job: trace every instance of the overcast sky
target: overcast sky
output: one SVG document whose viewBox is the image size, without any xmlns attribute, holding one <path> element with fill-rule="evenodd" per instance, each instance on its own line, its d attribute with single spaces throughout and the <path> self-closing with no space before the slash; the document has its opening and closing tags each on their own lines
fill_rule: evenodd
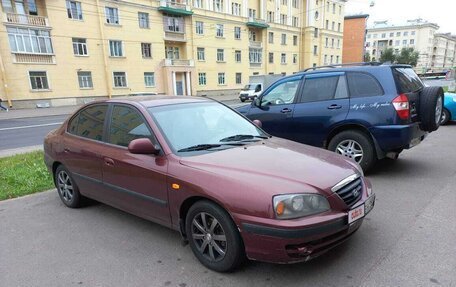
<svg viewBox="0 0 456 287">
<path fill-rule="evenodd" d="M 373 21 L 384 20 L 389 20 L 389 22 L 397 24 L 404 23 L 409 19 L 422 18 L 430 22 L 434 22 L 440 26 L 439 32 L 445 33 L 449 32 L 456 34 L 456 0 L 434 0 L 432 1 L 424 0 L 349 0 L 346 4 L 346 15 L 365 13 L 370 15 L 369 20 L 370 25 Z M 375 2 L 374 6 L 370 7 L 370 2 Z"/>
</svg>

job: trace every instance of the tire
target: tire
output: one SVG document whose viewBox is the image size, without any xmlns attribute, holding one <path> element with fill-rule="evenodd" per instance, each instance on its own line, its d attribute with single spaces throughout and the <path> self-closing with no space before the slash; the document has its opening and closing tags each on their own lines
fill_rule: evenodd
<svg viewBox="0 0 456 287">
<path fill-rule="evenodd" d="M 420 99 L 420 110 L 421 128 L 426 131 L 431 132 L 437 130 L 440 125 L 443 108 L 443 89 L 440 87 L 424 87 L 421 92 Z"/>
<path fill-rule="evenodd" d="M 63 165 L 59 165 L 56 170 L 54 174 L 54 180 L 56 188 L 60 198 L 64 204 L 68 207 L 73 208 L 77 208 L 82 206 L 83 196 L 80 194 L 79 189 L 71 175 L 71 174 Z"/>
<path fill-rule="evenodd" d="M 447 124 L 451 117 L 451 115 L 449 111 L 448 110 L 444 108 L 442 114 L 440 125 L 443 125 Z"/>
<path fill-rule="evenodd" d="M 187 237 L 192 250 L 194 254 L 203 265 L 212 270 L 219 272 L 229 272 L 234 270 L 240 266 L 245 258 L 245 249 L 240 235 L 236 226 L 227 212 L 215 204 L 209 201 L 203 200 L 195 203 L 189 210 L 186 217 L 186 223 L 185 228 Z M 217 221 L 215 224 L 214 219 Z"/>
<path fill-rule="evenodd" d="M 364 171 L 368 171 L 377 160 L 375 151 L 375 147 L 373 142 L 369 136 L 364 133 L 360 131 L 354 130 L 347 130 L 339 133 L 334 136 L 329 142 L 328 149 L 344 156 L 353 160 L 359 164 Z"/>
<path fill-rule="evenodd" d="M 242 98 L 241 100 L 240 98 L 241 102 L 245 102 L 245 99 Z"/>
</svg>

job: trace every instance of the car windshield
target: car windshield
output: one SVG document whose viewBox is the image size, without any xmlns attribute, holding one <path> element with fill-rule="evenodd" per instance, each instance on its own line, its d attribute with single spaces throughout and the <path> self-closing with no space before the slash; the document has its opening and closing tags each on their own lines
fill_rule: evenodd
<svg viewBox="0 0 456 287">
<path fill-rule="evenodd" d="M 204 103 L 189 103 L 152 107 L 148 109 L 173 151 L 179 153 L 185 153 L 204 150 L 209 151 L 215 151 L 223 149 L 230 148 L 251 142 L 261 140 L 261 138 L 267 138 L 267 135 L 253 124 L 234 111 L 221 104 L 214 102 L 206 102 Z"/>
<path fill-rule="evenodd" d="M 247 90 L 252 90 L 256 89 L 257 84 L 249 84 L 245 86 L 244 89 Z"/>
</svg>

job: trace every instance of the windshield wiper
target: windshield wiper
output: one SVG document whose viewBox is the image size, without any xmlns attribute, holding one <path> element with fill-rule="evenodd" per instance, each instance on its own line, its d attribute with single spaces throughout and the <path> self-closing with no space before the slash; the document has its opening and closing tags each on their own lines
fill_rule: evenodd
<svg viewBox="0 0 456 287">
<path fill-rule="evenodd" d="M 223 145 L 236 146 L 240 146 L 244 144 L 238 143 L 230 143 L 228 144 L 200 144 L 192 146 L 178 150 L 178 152 L 185 152 L 196 151 L 209 150 L 209 149 L 221 147 Z"/>
<path fill-rule="evenodd" d="M 221 142 L 240 141 L 245 140 L 257 138 L 266 139 L 269 137 L 267 136 L 253 135 L 241 134 L 237 134 L 239 135 L 235 135 L 227 137 L 226 137 L 220 140 L 220 142 Z"/>
</svg>

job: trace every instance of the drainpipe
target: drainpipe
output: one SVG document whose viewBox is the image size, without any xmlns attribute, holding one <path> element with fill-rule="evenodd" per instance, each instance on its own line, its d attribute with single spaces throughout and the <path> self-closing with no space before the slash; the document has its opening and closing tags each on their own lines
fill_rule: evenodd
<svg viewBox="0 0 456 287">
<path fill-rule="evenodd" d="M 9 97 L 7 81 L 6 82 L 5 70 L 3 60 L 1 53 L 0 54 L 0 70 L 1 74 L 0 76 L 3 83 L 3 91 L 8 103 L 8 105 L 11 109 L 12 106 L 12 103 L 10 97 Z"/>
<path fill-rule="evenodd" d="M 100 1 L 96 0 L 97 9 L 99 22 L 99 26 L 102 44 L 102 52 L 104 64 L 104 68 L 106 80 L 106 86 L 109 100 L 110 99 L 112 98 L 112 94 L 111 83 L 112 77 L 110 77 L 108 69 L 108 63 L 106 53 L 106 48 L 107 50 L 103 26 L 104 24 L 102 19 L 103 19 L 104 12 L 102 11 L 101 10 Z"/>
</svg>

